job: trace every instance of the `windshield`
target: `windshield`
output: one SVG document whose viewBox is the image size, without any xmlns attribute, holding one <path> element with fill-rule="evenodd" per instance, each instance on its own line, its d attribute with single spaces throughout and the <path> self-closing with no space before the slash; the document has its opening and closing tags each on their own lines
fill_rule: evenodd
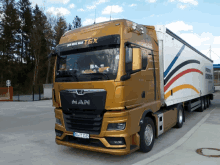
<svg viewBox="0 0 220 165">
<path fill-rule="evenodd" d="M 110 47 L 99 47 L 89 48 L 82 50 L 78 50 L 80 49 L 71 52 L 65 53 L 67 52 L 61 52 L 61 55 L 57 59 L 56 82 L 69 82 L 88 81 L 92 81 L 111 80 L 115 79 L 117 75 L 119 58 L 119 44 L 118 46 Z"/>
</svg>

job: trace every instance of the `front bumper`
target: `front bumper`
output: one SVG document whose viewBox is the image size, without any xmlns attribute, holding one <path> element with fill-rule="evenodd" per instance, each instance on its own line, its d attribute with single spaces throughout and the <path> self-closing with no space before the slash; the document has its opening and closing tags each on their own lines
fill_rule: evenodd
<svg viewBox="0 0 220 165">
<path fill-rule="evenodd" d="M 64 123 L 62 110 L 58 109 L 55 109 L 55 117 L 61 119 L 62 126 L 57 124 L 55 124 L 55 129 L 63 132 L 62 136 L 56 136 L 56 143 L 59 145 L 63 145 L 71 147 L 100 152 L 107 153 L 115 155 L 125 155 L 138 149 L 139 149 L 139 137 L 138 133 L 136 133 L 132 135 L 130 135 L 129 130 L 130 125 L 128 112 L 124 111 L 118 112 L 106 112 L 103 118 L 101 130 L 99 135 L 90 135 L 90 139 L 84 141 L 89 141 L 85 143 L 83 143 L 84 139 L 78 139 L 74 137 L 73 136 L 73 132 L 67 131 L 64 126 L 65 125 Z M 117 123 L 126 122 L 126 126 L 125 130 L 117 131 L 107 131 L 107 127 L 109 123 Z M 110 145 L 110 143 L 105 139 L 108 137 L 123 137 L 126 144 L 122 145 Z"/>
<path fill-rule="evenodd" d="M 116 148 L 114 149 L 110 148 L 96 147 L 90 146 L 79 144 L 68 142 L 66 142 L 59 140 L 56 137 L 56 143 L 59 145 L 64 145 L 70 147 L 82 149 L 93 151 L 105 153 L 116 155 L 125 155 L 129 153 L 130 153 L 130 148 L 128 149 L 129 148 L 121 149 Z"/>
</svg>

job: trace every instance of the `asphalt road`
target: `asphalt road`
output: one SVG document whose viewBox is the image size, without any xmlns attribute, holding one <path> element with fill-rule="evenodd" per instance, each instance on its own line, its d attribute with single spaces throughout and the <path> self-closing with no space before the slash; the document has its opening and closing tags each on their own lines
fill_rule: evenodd
<svg viewBox="0 0 220 165">
<path fill-rule="evenodd" d="M 83 150 L 57 145 L 55 142 L 55 131 L 54 133 L 55 121 L 54 112 L 51 100 L 32 102 L 0 102 L 0 164 L 30 165 L 31 164 L 35 165 L 63 164 L 67 165 L 80 164 L 80 165 L 95 164 L 101 165 L 114 164 L 126 165 L 135 163 L 153 155 L 165 149 L 175 143 L 208 113 L 214 108 L 219 105 L 220 94 L 216 92 L 215 100 L 213 100 L 211 106 L 202 113 L 198 112 L 186 113 L 186 121 L 181 129 L 173 128 L 163 134 L 157 139 L 155 141 L 154 147 L 152 151 L 148 153 L 141 153 L 140 151 L 124 156 L 117 156 Z"/>
</svg>

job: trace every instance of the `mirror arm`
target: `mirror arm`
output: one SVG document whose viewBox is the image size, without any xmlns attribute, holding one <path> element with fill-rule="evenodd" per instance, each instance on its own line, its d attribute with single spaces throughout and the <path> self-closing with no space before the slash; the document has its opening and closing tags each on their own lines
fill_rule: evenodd
<svg viewBox="0 0 220 165">
<path fill-rule="evenodd" d="M 131 74 L 141 71 L 143 69 L 138 69 L 133 71 L 132 70 Z"/>
<path fill-rule="evenodd" d="M 123 81 L 130 79 L 131 76 L 129 72 L 125 74 L 126 75 L 121 76 L 120 80 Z"/>
<path fill-rule="evenodd" d="M 131 78 L 131 74 L 136 73 L 142 70 L 143 69 L 139 69 L 129 72 L 128 71 L 125 75 L 121 76 L 120 80 L 123 81 L 127 80 Z"/>
</svg>

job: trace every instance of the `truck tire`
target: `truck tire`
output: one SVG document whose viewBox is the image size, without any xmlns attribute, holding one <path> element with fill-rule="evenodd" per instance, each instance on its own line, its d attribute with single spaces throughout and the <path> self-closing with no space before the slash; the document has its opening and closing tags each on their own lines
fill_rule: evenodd
<svg viewBox="0 0 220 165">
<path fill-rule="evenodd" d="M 204 100 L 202 96 L 200 99 L 201 101 L 201 105 L 198 110 L 199 112 L 203 112 L 204 110 Z"/>
<path fill-rule="evenodd" d="M 208 96 L 206 100 L 207 104 L 207 108 L 209 108 L 210 102 L 210 100 Z"/>
<path fill-rule="evenodd" d="M 150 117 L 146 117 L 144 120 L 143 124 L 141 125 L 140 136 L 140 150 L 145 153 L 151 151 L 152 147 L 153 148 L 155 137 L 155 126 L 153 121 Z"/>
<path fill-rule="evenodd" d="M 184 114 L 182 105 L 178 105 L 177 108 L 177 125 L 176 123 L 175 128 L 181 128 L 183 124 L 183 119 L 184 117 L 183 112 Z"/>
<path fill-rule="evenodd" d="M 204 103 L 203 101 L 204 105 L 204 111 L 207 107 L 207 101 L 206 96 L 203 97 L 204 101 L 203 99 Z"/>
</svg>

